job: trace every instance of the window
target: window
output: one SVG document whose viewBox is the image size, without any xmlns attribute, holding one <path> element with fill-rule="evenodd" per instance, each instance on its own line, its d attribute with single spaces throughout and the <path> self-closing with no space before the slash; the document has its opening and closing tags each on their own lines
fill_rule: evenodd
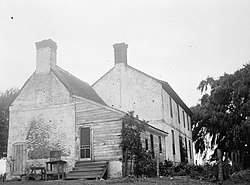
<svg viewBox="0 0 250 185">
<path fill-rule="evenodd" d="M 148 150 L 148 139 L 145 139 L 145 149 Z"/>
<path fill-rule="evenodd" d="M 154 145 L 153 136 L 154 135 L 150 134 L 151 148 L 152 156 L 154 159 Z"/>
<path fill-rule="evenodd" d="M 169 97 L 170 105 L 170 114 L 173 119 L 173 115 L 172 104 L 172 99 L 173 98 Z"/>
<path fill-rule="evenodd" d="M 189 131 L 189 117 L 187 113 L 187 127 Z"/>
<path fill-rule="evenodd" d="M 192 159 L 192 154 L 191 141 L 189 139 L 189 149 L 190 155 L 190 159 Z"/>
<path fill-rule="evenodd" d="M 161 138 L 162 137 L 158 136 L 159 142 L 159 153 L 162 153 L 162 145 Z"/>
<path fill-rule="evenodd" d="M 172 143 L 173 155 L 175 155 L 175 141 L 174 132 L 175 131 L 171 130 L 172 134 Z"/>
<path fill-rule="evenodd" d="M 188 152 L 187 148 L 188 148 L 187 144 L 187 140 L 185 136 L 185 149 L 186 153 L 185 156 L 188 157 Z"/>
<path fill-rule="evenodd" d="M 178 119 L 179 124 L 180 122 L 180 118 L 179 105 L 177 103 L 177 107 Z"/>
<path fill-rule="evenodd" d="M 185 127 L 185 113 L 186 112 L 182 111 L 183 115 L 183 119 L 184 129 Z"/>
</svg>

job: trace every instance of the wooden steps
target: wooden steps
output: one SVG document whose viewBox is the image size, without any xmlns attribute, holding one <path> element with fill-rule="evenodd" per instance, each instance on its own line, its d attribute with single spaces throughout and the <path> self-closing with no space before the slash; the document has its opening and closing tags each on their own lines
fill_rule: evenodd
<svg viewBox="0 0 250 185">
<path fill-rule="evenodd" d="M 95 161 L 97 162 L 91 161 L 79 161 L 77 162 L 76 162 L 75 166 L 72 171 L 69 172 L 66 176 L 66 180 L 75 179 L 95 179 L 104 178 L 105 174 L 107 173 L 108 163 L 107 161 Z"/>
</svg>

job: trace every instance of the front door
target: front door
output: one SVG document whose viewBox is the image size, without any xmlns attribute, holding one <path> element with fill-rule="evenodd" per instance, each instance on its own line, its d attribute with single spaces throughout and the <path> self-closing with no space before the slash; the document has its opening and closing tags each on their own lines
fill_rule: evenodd
<svg viewBox="0 0 250 185">
<path fill-rule="evenodd" d="M 24 143 L 15 143 L 17 144 L 13 144 L 13 164 L 12 171 L 13 169 L 13 174 L 23 174 L 25 170 L 27 157 L 27 145 Z"/>
<path fill-rule="evenodd" d="M 81 137 L 80 142 L 80 159 L 85 160 L 91 160 L 91 134 L 89 126 L 88 128 L 80 128 L 80 139 Z"/>
</svg>

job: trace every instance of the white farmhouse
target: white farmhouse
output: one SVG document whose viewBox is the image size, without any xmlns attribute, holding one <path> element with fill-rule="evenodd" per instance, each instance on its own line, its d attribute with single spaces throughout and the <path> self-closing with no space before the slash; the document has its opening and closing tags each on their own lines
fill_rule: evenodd
<svg viewBox="0 0 250 185">
<path fill-rule="evenodd" d="M 97 81 L 93 84 L 93 88 L 106 104 L 111 107 L 124 111 L 135 111 L 135 115 L 138 115 L 140 119 L 147 120 L 153 126 L 170 134 L 166 138 L 166 159 L 176 162 L 182 162 L 187 161 L 192 164 L 193 162 L 192 135 L 190 118 L 192 114 L 190 110 L 176 93 L 167 82 L 155 78 L 128 65 L 127 62 L 127 51 L 128 45 L 124 43 L 114 44 L 115 66 Z M 147 138 L 143 144 L 145 146 L 150 146 L 151 138 Z"/>
</svg>

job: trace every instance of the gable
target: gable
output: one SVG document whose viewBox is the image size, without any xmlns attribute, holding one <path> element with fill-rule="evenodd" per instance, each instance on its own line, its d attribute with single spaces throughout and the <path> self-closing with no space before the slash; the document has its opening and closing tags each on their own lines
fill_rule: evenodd
<svg viewBox="0 0 250 185">
<path fill-rule="evenodd" d="M 51 71 L 50 73 L 46 74 L 37 74 L 35 73 L 29 78 L 21 89 L 18 95 L 12 104 L 12 108 L 16 108 L 19 107 L 24 109 L 25 107 L 28 108 L 33 108 L 44 107 L 54 105 L 62 104 L 66 103 L 70 103 L 72 100 L 68 91 L 65 87 Z"/>
</svg>

